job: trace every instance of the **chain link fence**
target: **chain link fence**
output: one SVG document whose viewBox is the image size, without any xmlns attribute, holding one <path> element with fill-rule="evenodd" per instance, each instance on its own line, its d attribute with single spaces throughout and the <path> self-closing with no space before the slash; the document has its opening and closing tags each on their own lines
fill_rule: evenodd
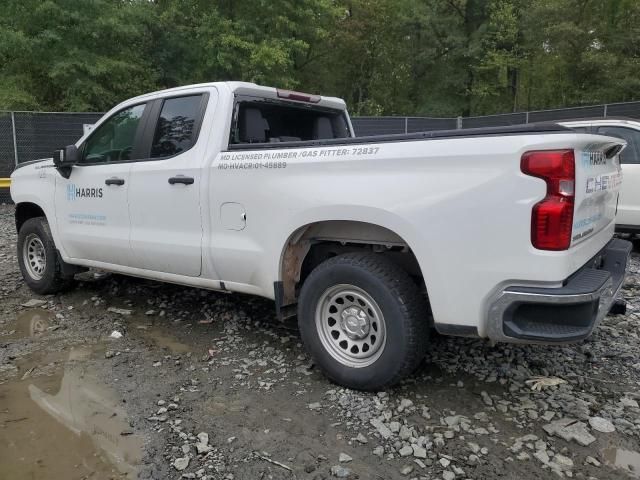
<svg viewBox="0 0 640 480">
<path fill-rule="evenodd" d="M 0 205 L 13 203 L 12 202 L 9 190 L 8 188 L 0 188 Z"/>
<path fill-rule="evenodd" d="M 357 136 L 367 136 L 371 135 L 409 133 L 421 131 L 434 130 L 459 129 L 513 125 L 542 122 L 584 118 L 615 117 L 626 117 L 640 119 L 640 102 L 627 102 L 621 103 L 559 109 L 502 114 L 485 116 L 440 118 L 430 117 L 356 117 L 351 119 Z"/>
<path fill-rule="evenodd" d="M 55 150 L 77 141 L 83 134 L 85 125 L 92 125 L 101 117 L 101 113 L 14 112 L 13 112 L 0 112 L 0 178 L 5 178 L 9 176 L 17 164 L 35 159 L 50 157 Z M 640 102 L 620 103 L 539 111 L 512 113 L 485 116 L 440 118 L 430 117 L 353 117 L 352 122 L 357 136 L 410 133 L 422 131 L 501 126 L 592 117 L 627 117 L 640 119 Z M 0 204 L 11 202 L 8 190 L 0 187 Z"/>
<path fill-rule="evenodd" d="M 75 143 L 82 135 L 84 131 L 84 125 L 92 125 L 101 117 L 102 113 L 68 113 L 46 112 L 0 112 L 0 178 L 8 178 L 17 164 L 37 159 L 50 157 L 55 150 L 69 144 Z M 0 203 L 7 203 L 11 201 L 8 189 L 0 187 Z"/>
<path fill-rule="evenodd" d="M 12 117 L 10 112 L 0 112 L 0 178 L 5 178 L 9 176 L 15 165 L 15 158 L 13 132 Z M 0 187 L 0 204 L 10 202 L 9 189 Z"/>
</svg>

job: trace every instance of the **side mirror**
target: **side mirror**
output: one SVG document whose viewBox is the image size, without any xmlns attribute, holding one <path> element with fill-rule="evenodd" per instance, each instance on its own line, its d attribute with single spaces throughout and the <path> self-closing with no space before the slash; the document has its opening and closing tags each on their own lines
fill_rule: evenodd
<svg viewBox="0 0 640 480">
<path fill-rule="evenodd" d="M 71 167 L 76 164 L 77 164 L 79 159 L 78 150 L 75 145 L 69 145 L 62 149 L 58 150 L 54 152 L 53 157 L 53 161 L 55 166 L 64 178 L 69 178 L 71 171 Z"/>
<path fill-rule="evenodd" d="M 53 158 L 55 166 L 59 168 L 64 167 L 69 167 L 75 165 L 78 161 L 78 148 L 74 145 L 69 145 L 62 149 L 58 150 L 54 152 Z"/>
</svg>

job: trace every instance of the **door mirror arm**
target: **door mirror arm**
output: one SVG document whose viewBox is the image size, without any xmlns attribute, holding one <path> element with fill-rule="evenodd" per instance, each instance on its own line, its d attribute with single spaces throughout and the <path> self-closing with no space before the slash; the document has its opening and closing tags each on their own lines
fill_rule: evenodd
<svg viewBox="0 0 640 480">
<path fill-rule="evenodd" d="M 63 177 L 67 179 L 70 177 L 73 166 L 78 163 L 79 157 L 78 148 L 74 145 L 69 145 L 62 149 L 55 151 L 53 155 L 53 161 L 56 168 Z"/>
</svg>

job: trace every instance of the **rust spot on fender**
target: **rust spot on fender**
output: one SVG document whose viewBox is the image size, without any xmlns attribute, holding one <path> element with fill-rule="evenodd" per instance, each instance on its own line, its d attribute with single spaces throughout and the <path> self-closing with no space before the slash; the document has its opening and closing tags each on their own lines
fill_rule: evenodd
<svg viewBox="0 0 640 480">
<path fill-rule="evenodd" d="M 295 303 L 296 299 L 295 288 L 296 284 L 300 281 L 301 270 L 302 264 L 311 246 L 310 241 L 303 240 L 297 243 L 289 243 L 283 257 L 283 273 L 282 277 L 283 285 L 283 305 L 289 305 Z"/>
</svg>

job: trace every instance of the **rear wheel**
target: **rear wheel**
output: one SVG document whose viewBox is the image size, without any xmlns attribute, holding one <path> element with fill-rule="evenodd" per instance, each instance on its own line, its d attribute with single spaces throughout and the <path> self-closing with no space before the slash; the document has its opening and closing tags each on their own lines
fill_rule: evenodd
<svg viewBox="0 0 640 480">
<path fill-rule="evenodd" d="M 47 221 L 43 216 L 27 220 L 21 227 L 18 236 L 18 259 L 21 272 L 26 284 L 35 292 L 39 294 L 51 294 L 70 289 L 74 284 L 73 275 L 63 275 L 62 270 L 63 264 L 59 257 Z"/>
<path fill-rule="evenodd" d="M 300 295 L 298 316 L 299 326 L 304 343 L 316 363 L 329 378 L 340 385 L 361 390 L 377 390 L 394 384 L 413 371 L 425 354 L 429 332 L 427 317 L 428 308 L 426 300 L 409 276 L 399 267 L 380 255 L 365 253 L 354 253 L 337 256 L 324 262 L 311 272 L 303 285 Z"/>
</svg>

